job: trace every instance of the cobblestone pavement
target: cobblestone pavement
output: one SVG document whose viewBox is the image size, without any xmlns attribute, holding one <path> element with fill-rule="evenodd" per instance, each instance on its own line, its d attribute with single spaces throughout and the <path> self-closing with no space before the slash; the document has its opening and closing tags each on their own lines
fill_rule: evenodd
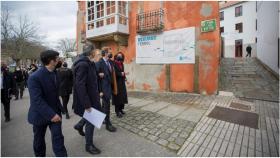
<svg viewBox="0 0 280 158">
<path fill-rule="evenodd" d="M 212 102 L 208 110 L 196 126 L 194 130 L 190 136 L 178 152 L 177 154 L 180 156 L 209 156 L 213 157 L 217 156 L 236 157 L 240 156 L 244 157 L 248 156 L 252 157 L 257 156 L 255 157 L 268 156 L 279 157 L 279 107 L 278 103 L 263 101 L 255 101 L 251 102 L 241 101 L 233 97 L 226 97 L 217 97 L 215 101 Z M 259 114 L 258 129 L 251 128 L 244 126 L 207 117 L 207 116 L 215 106 L 220 106 L 230 108 L 229 106 L 231 102 L 242 102 L 243 104 L 251 106 L 251 110 L 249 111 Z"/>
<path fill-rule="evenodd" d="M 123 118 L 117 118 L 112 108 L 112 120 L 114 124 L 140 136 L 145 138 L 171 150 L 172 151 L 177 152 L 182 146 L 185 141 L 208 108 L 210 104 L 213 100 L 214 96 L 204 96 L 187 94 L 173 93 L 159 93 L 137 92 L 129 92 L 129 105 L 125 109 L 127 113 Z"/>
<path fill-rule="evenodd" d="M 268 71 L 254 58 L 241 58 L 243 59 L 235 58 L 222 58 L 221 62 L 220 71 L 219 86 L 219 90 L 233 92 L 236 97 L 241 97 L 257 99 L 261 99 L 269 101 L 279 101 L 279 81 Z"/>
</svg>

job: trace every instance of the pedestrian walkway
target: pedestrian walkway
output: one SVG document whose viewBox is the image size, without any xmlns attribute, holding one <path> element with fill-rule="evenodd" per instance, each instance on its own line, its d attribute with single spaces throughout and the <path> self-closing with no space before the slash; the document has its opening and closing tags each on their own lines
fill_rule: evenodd
<svg viewBox="0 0 280 158">
<path fill-rule="evenodd" d="M 240 157 L 238 156 L 244 157 L 248 156 L 252 157 L 256 156 L 257 157 L 268 156 L 279 157 L 279 107 L 278 103 L 262 101 L 258 101 L 248 102 L 241 101 L 233 97 L 219 97 L 214 101 L 213 101 L 209 109 L 202 118 L 200 122 L 196 126 L 194 130 L 190 136 L 179 151 L 178 154 L 180 156 L 209 156 L 213 157 L 217 156 L 222 157 Z M 231 102 L 243 102 L 243 104 L 246 104 L 251 107 L 249 112 L 253 112 L 259 114 L 258 129 L 251 128 L 237 124 L 232 123 L 219 120 L 208 117 L 207 116 L 212 110 L 216 106 L 231 108 L 230 106 Z"/>
<path fill-rule="evenodd" d="M 236 97 L 242 97 L 256 99 L 260 99 L 270 101 L 279 101 L 279 81 L 268 71 L 263 67 L 263 65 L 258 62 L 256 58 L 222 58 L 220 67 L 219 88 L 220 91 L 226 91 L 233 92 Z"/>
<path fill-rule="evenodd" d="M 148 157 L 154 157 L 158 156 L 165 157 L 172 157 L 176 156 L 176 152 L 171 152 L 165 148 L 158 145 L 157 144 L 147 140 L 124 129 L 120 128 L 117 129 L 117 132 L 114 133 L 108 132 L 103 126 L 100 130 L 96 129 L 93 140 L 95 144 L 102 152 L 100 155 L 94 155 L 94 156 L 105 157 L 114 157 L 112 156 L 121 157 L 132 157 L 134 156 L 139 157 L 143 156 Z M 29 105 L 29 97 L 26 92 L 22 100 L 11 101 L 11 122 L 7 123 L 4 122 L 3 111 L 3 106 L 1 106 L 1 156 L 6 157 L 19 157 L 17 156 L 25 157 L 29 157 L 34 156 L 33 151 L 32 142 L 33 144 L 33 136 L 32 127 L 27 121 L 27 116 Z M 66 120 L 64 115 L 63 118 L 63 132 L 65 140 L 65 145 L 68 152 L 68 156 L 79 157 L 91 157 L 93 156 L 85 151 L 85 139 L 81 136 L 73 129 L 73 125 L 81 118 L 77 117 L 70 109 L 70 120 Z M 48 128 L 46 135 L 46 145 L 47 147 L 46 156 L 50 157 L 54 156 L 52 149 L 50 133 Z M 71 107 L 72 103 L 72 97 L 68 106 Z"/>
</svg>

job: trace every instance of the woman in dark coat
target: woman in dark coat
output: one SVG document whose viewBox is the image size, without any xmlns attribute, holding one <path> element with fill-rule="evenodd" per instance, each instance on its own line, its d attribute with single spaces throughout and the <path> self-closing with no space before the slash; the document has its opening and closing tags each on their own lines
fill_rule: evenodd
<svg viewBox="0 0 280 158">
<path fill-rule="evenodd" d="M 69 101 L 70 95 L 72 94 L 73 80 L 73 75 L 71 69 L 67 68 L 67 62 L 63 63 L 63 67 L 59 68 L 57 72 L 58 72 L 58 76 L 60 80 L 59 93 L 62 99 L 64 111 L 66 114 L 66 119 L 67 119 L 71 118 L 69 116 L 67 105 Z"/>
<path fill-rule="evenodd" d="M 115 110 L 117 117 L 121 118 L 125 113 L 123 110 L 124 110 L 124 104 L 126 104 L 128 103 L 127 92 L 125 83 L 126 79 L 126 74 L 124 71 L 124 66 L 123 62 L 124 60 L 124 56 L 122 52 L 119 52 L 119 53 L 115 55 L 114 62 L 114 66 L 116 75 L 117 85 L 117 91 L 118 89 L 117 95 L 114 95 L 113 93 L 113 100 L 112 104 L 115 105 Z"/>
</svg>

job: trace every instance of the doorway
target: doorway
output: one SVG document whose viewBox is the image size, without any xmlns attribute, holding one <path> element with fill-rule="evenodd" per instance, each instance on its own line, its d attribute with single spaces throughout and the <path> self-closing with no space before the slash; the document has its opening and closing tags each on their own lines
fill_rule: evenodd
<svg viewBox="0 0 280 158">
<path fill-rule="evenodd" d="M 235 40 L 235 57 L 242 57 L 243 55 L 242 48 L 243 44 L 242 39 L 238 39 L 240 40 Z"/>
</svg>

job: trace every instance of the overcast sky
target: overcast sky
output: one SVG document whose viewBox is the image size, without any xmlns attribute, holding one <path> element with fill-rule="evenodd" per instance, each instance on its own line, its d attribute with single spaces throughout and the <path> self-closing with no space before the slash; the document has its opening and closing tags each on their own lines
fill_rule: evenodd
<svg viewBox="0 0 280 158">
<path fill-rule="evenodd" d="M 25 1 L 17 2 L 9 1 L 5 2 L 1 1 L 1 8 L 3 9 L 8 7 L 11 12 L 12 12 L 13 16 L 13 20 L 17 20 L 20 15 L 26 15 L 35 23 L 40 27 L 39 31 L 40 35 L 45 35 L 44 44 L 52 48 L 56 46 L 58 40 L 62 38 L 76 38 L 76 25 L 77 5 L 77 1 L 64 1 L 60 2 L 52 1 Z"/>
</svg>

